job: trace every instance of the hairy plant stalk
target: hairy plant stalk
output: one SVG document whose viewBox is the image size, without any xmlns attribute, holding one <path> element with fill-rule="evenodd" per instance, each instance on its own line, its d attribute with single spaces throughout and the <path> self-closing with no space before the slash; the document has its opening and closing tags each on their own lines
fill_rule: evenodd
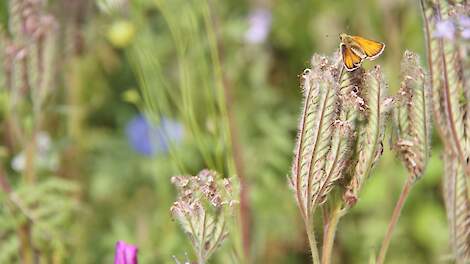
<svg viewBox="0 0 470 264">
<path fill-rule="evenodd" d="M 313 264 L 320 264 L 320 257 L 316 240 L 314 228 L 313 221 L 309 221 L 310 223 L 309 225 L 306 221 L 305 226 L 307 235 L 309 243 L 310 250 Z"/>
<path fill-rule="evenodd" d="M 427 84 L 425 78 L 425 73 L 419 63 L 419 57 L 411 51 L 405 51 L 401 64 L 402 78 L 401 88 L 396 97 L 396 106 L 393 112 L 393 121 L 394 128 L 392 132 L 392 138 L 391 143 L 392 147 L 403 162 L 409 174 L 395 207 L 391 218 L 377 258 L 377 263 L 381 264 L 385 261 L 385 257 L 392 237 L 393 232 L 400 216 L 402 209 L 411 189 L 414 184 L 422 175 L 426 167 L 429 158 L 430 148 L 431 123 L 430 118 L 431 107 L 430 104 L 431 99 L 430 88 Z"/>
<path fill-rule="evenodd" d="M 383 264 L 385 260 L 386 255 L 390 242 L 392 238 L 393 232 L 400 216 L 402 209 L 412 187 L 414 182 L 413 182 L 408 179 L 404 185 L 402 191 L 396 204 L 391 218 L 384 238 L 382 242 L 378 257 L 377 258 L 377 264 Z"/>
<path fill-rule="evenodd" d="M 332 256 L 333 248 L 335 237 L 336 232 L 339 221 L 346 211 L 345 212 L 342 208 L 342 203 L 339 203 L 330 215 L 330 217 L 325 225 L 326 225 L 326 234 L 323 240 L 322 257 L 322 264 L 330 264 L 332 260 Z"/>
<path fill-rule="evenodd" d="M 469 111 L 470 89 L 468 81 L 468 56 L 462 50 L 468 49 L 468 41 L 464 41 L 462 32 L 457 23 L 461 17 L 468 17 L 469 5 L 467 1 L 431 0 L 420 0 L 425 28 L 428 61 L 431 79 L 434 118 L 441 139 L 444 143 L 444 159 L 445 163 L 444 182 L 444 195 L 450 232 L 450 238 L 454 256 L 457 263 L 465 263 L 470 261 L 470 225 L 470 166 L 468 162 L 470 155 L 469 118 Z M 443 37 L 436 34 L 438 23 L 449 23 L 457 27 L 452 37 Z"/>
</svg>

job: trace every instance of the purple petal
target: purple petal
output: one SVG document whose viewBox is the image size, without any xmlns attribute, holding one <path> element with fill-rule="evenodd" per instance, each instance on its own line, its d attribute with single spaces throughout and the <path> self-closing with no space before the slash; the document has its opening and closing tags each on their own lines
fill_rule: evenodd
<svg viewBox="0 0 470 264">
<path fill-rule="evenodd" d="M 270 11 L 266 9 L 257 9 L 252 11 L 249 17 L 249 27 L 245 34 L 245 41 L 252 44 L 257 44 L 261 43 L 265 41 L 271 29 L 272 16 Z"/>
<path fill-rule="evenodd" d="M 127 243 L 123 241 L 117 241 L 116 246 L 114 264 L 136 264 L 138 263 L 137 256 L 138 250 L 136 246 Z"/>
<path fill-rule="evenodd" d="M 455 27 L 451 20 L 443 20 L 442 21 L 438 21 L 436 24 L 436 28 L 434 33 L 434 37 L 450 39 L 453 39 L 455 34 Z"/>
<path fill-rule="evenodd" d="M 470 28 L 466 28 L 468 29 L 464 29 L 461 34 L 461 36 L 465 39 L 470 39 Z"/>
<path fill-rule="evenodd" d="M 464 28 L 470 28 L 470 17 L 462 15 L 459 18 L 459 24 Z"/>
<path fill-rule="evenodd" d="M 128 124 L 126 128 L 126 132 L 130 145 L 139 153 L 144 155 L 149 156 L 153 155 L 155 151 L 153 147 L 151 142 L 152 134 L 152 129 L 150 125 L 147 121 L 144 116 L 138 115 L 131 120 Z"/>
<path fill-rule="evenodd" d="M 180 142 L 183 137 L 184 132 L 183 129 L 183 125 L 177 121 L 166 118 L 162 118 L 158 126 L 154 126 L 146 117 L 140 114 L 133 117 L 126 127 L 126 132 L 129 143 L 136 152 L 146 156 L 152 156 L 158 153 L 167 153 L 171 142 L 176 143 Z"/>
<path fill-rule="evenodd" d="M 470 39 L 470 17 L 462 15 L 461 15 L 458 20 L 460 26 L 462 31 L 461 30 L 461 34 L 462 38 L 466 39 Z"/>
</svg>

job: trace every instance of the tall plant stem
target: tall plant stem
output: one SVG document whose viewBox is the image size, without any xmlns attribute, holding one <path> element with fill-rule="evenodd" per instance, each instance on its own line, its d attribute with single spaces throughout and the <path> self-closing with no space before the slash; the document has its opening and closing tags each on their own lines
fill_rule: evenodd
<svg viewBox="0 0 470 264">
<path fill-rule="evenodd" d="M 11 186 L 8 180 L 5 172 L 4 169 L 0 163 L 0 190 L 5 193 L 7 194 L 11 192 Z"/>
<path fill-rule="evenodd" d="M 305 224 L 306 232 L 308 237 L 310 249 L 312 257 L 312 263 L 315 264 L 321 264 L 320 259 L 316 241 L 313 223 L 308 217 L 305 219 Z"/>
<path fill-rule="evenodd" d="M 36 177 L 35 160 L 37 146 L 36 137 L 36 133 L 34 130 L 31 136 L 31 139 L 27 145 L 26 148 L 26 161 L 24 175 L 24 179 L 28 184 L 32 184 L 36 181 Z"/>
<path fill-rule="evenodd" d="M 225 118 L 224 120 L 227 131 L 226 136 L 228 140 L 234 167 L 240 183 L 240 208 L 241 233 L 243 252 L 244 262 L 249 262 L 250 254 L 250 243 L 251 239 L 250 235 L 251 209 L 249 205 L 249 189 L 246 177 L 245 170 L 242 147 L 239 141 L 233 108 L 233 97 L 231 91 L 231 83 L 222 70 L 224 55 L 223 43 L 218 40 L 216 32 L 219 30 L 219 20 L 217 16 L 212 14 L 210 5 L 213 1 L 207 1 L 204 9 L 205 15 L 204 15 L 207 33 L 209 39 L 211 44 L 211 50 L 212 60 L 214 64 L 215 78 L 219 88 L 219 104 L 222 114 Z"/>
<path fill-rule="evenodd" d="M 386 234 L 382 243 L 379 255 L 377 259 L 377 264 L 383 264 L 392 236 L 395 227 L 397 223 L 401 213 L 402 208 L 409 194 L 410 190 L 413 185 L 413 181 L 409 177 L 403 187 L 402 191 L 398 200 L 396 204 L 389 224 L 387 230 Z"/>
<path fill-rule="evenodd" d="M 331 263 L 331 259 L 333 248 L 334 241 L 337 228 L 340 219 L 345 213 L 345 212 L 342 208 L 342 204 L 340 201 L 332 213 L 331 213 L 328 221 L 326 224 L 325 236 L 324 236 L 322 252 L 322 264 L 327 264 Z"/>
<path fill-rule="evenodd" d="M 20 226 L 17 230 L 18 237 L 20 242 L 19 255 L 21 262 L 25 264 L 29 264 L 33 263 L 34 256 L 33 253 L 33 249 L 31 243 L 31 226 L 29 221 Z M 12 190 L 11 186 L 7 178 L 5 171 L 0 164 L 0 192 L 4 192 L 6 194 L 11 194 Z M 7 207 L 8 205 L 10 203 L 7 203 Z"/>
</svg>

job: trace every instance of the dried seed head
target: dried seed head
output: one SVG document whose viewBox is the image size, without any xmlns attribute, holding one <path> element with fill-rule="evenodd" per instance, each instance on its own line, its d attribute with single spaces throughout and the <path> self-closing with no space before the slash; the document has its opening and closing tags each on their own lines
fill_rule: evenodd
<svg viewBox="0 0 470 264">
<path fill-rule="evenodd" d="M 384 134 L 384 125 L 386 117 L 386 108 L 384 108 L 385 96 L 387 88 L 383 79 L 380 67 L 376 66 L 374 69 L 366 73 L 364 77 L 365 86 L 361 92 L 364 96 L 366 113 L 364 115 L 365 121 L 365 125 L 360 127 L 358 131 L 357 147 L 356 151 L 357 161 L 354 165 L 353 174 L 350 181 L 347 186 L 343 198 L 346 204 L 350 206 L 354 205 L 357 201 L 359 192 L 377 160 L 382 153 L 383 147 L 382 143 Z"/>
<path fill-rule="evenodd" d="M 337 54 L 330 58 L 318 55 L 312 56 L 312 68 L 304 71 L 302 76 L 304 100 L 302 106 L 302 112 L 300 120 L 295 154 L 292 169 L 292 174 L 289 180 L 290 187 L 294 190 L 296 199 L 304 218 L 309 218 L 313 212 L 315 207 L 325 202 L 328 194 L 332 189 L 337 181 L 343 176 L 350 157 L 349 153 L 353 143 L 355 115 L 357 102 L 357 98 L 351 100 L 349 94 L 352 89 L 360 90 L 360 78 L 350 78 L 339 76 L 341 72 L 345 75 L 357 76 L 353 73 L 348 73 L 341 71 L 342 64 Z M 345 103 L 348 99 L 351 103 Z"/>
<path fill-rule="evenodd" d="M 394 110 L 394 132 L 392 136 L 392 144 L 404 163 L 414 180 L 418 179 L 422 174 L 425 168 L 429 156 L 431 127 L 430 120 L 431 113 L 430 104 L 430 93 L 429 88 L 426 84 L 424 71 L 419 64 L 419 59 L 417 55 L 409 51 L 405 51 L 402 62 L 402 75 L 403 81 L 397 99 L 397 106 Z"/>
</svg>

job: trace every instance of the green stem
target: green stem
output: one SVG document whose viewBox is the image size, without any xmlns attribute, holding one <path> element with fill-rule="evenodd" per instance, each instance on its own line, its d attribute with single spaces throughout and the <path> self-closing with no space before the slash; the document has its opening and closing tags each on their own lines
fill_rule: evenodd
<svg viewBox="0 0 470 264">
<path fill-rule="evenodd" d="M 310 249 L 312 257 L 313 264 L 318 264 L 322 263 L 320 261 L 319 254 L 315 237 L 314 229 L 313 224 L 311 220 L 307 218 L 305 221 L 306 230 L 309 242 Z"/>
<path fill-rule="evenodd" d="M 18 228 L 18 235 L 20 242 L 20 257 L 21 263 L 26 264 L 32 264 L 33 262 L 33 249 L 31 243 L 31 226 L 29 222 L 27 222 L 23 224 Z"/>
<path fill-rule="evenodd" d="M 401 212 L 402 209 L 408 195 L 413 184 L 413 183 L 410 177 L 403 187 L 402 191 L 394 209 L 390 222 L 388 226 L 386 234 L 382 243 L 382 244 L 379 255 L 377 259 L 377 264 L 381 264 L 384 262 L 387 251 L 392 237 L 392 234 L 400 216 Z"/>
<path fill-rule="evenodd" d="M 206 262 L 204 260 L 206 255 L 205 252 L 205 246 L 206 226 L 207 228 L 206 224 L 207 216 L 204 210 L 203 215 L 202 230 L 202 234 L 201 236 L 199 252 L 201 263 L 202 263 Z"/>
<path fill-rule="evenodd" d="M 345 211 L 343 211 L 341 205 L 343 204 L 340 202 L 331 214 L 331 216 L 326 226 L 326 229 L 323 243 L 322 254 L 322 264 L 327 264 L 331 263 L 331 259 L 332 255 L 334 241 L 337 228 L 339 220 L 343 216 Z"/>
</svg>

